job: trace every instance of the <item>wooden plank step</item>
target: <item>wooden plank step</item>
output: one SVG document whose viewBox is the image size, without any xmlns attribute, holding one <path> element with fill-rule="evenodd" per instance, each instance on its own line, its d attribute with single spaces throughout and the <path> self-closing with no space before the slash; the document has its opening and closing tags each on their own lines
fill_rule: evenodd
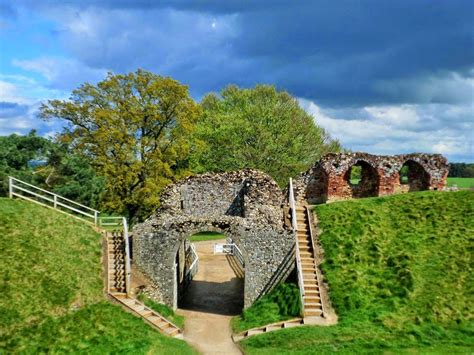
<svg viewBox="0 0 474 355">
<path fill-rule="evenodd" d="M 141 316 L 146 318 L 147 317 L 153 314 L 153 313 L 150 309 L 144 308 L 144 309 L 138 312 Z"/>
<path fill-rule="evenodd" d="M 153 323 L 158 322 L 162 320 L 161 317 L 158 316 L 153 313 L 150 315 L 145 317 L 149 322 Z"/>
<path fill-rule="evenodd" d="M 318 316 L 322 315 L 322 310 L 305 310 L 304 312 L 305 316 Z"/>
<path fill-rule="evenodd" d="M 285 323 L 280 323 L 282 324 L 278 324 L 267 326 L 266 328 L 266 332 L 268 332 L 281 329 L 283 328 L 283 324 Z"/>
<path fill-rule="evenodd" d="M 252 329 L 247 332 L 247 336 L 250 336 L 264 333 L 265 331 L 264 329 L 260 328 L 258 329 Z"/>
<path fill-rule="evenodd" d="M 177 328 L 173 328 L 173 331 L 169 332 L 167 332 L 168 335 L 172 337 L 178 336 L 180 334 L 180 330 Z"/>
</svg>

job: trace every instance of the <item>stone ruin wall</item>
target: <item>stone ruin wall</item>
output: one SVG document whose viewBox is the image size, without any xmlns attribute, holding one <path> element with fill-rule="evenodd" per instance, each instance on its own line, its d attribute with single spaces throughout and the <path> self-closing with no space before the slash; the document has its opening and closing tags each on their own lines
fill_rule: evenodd
<svg viewBox="0 0 474 355">
<path fill-rule="evenodd" d="M 133 246 L 134 262 L 147 276 L 151 278 L 159 290 L 162 301 L 172 307 L 176 307 L 174 268 L 176 254 L 186 238 L 198 232 L 211 231 L 220 232 L 233 239 L 242 251 L 245 262 L 244 306 L 248 307 L 264 293 L 268 292 L 275 282 L 275 278 L 282 266 L 287 264 L 289 259 L 293 260 L 294 237 L 291 230 L 284 223 L 283 205 L 287 199 L 272 178 L 257 170 L 246 169 L 240 171 L 215 174 L 206 174 L 189 177 L 167 187 L 161 195 L 161 206 L 156 214 L 134 228 L 134 241 Z"/>
<path fill-rule="evenodd" d="M 381 196 L 412 191 L 431 190 L 442 190 L 446 185 L 446 180 L 448 173 L 448 162 L 442 155 L 417 153 L 392 156 L 382 156 L 363 153 L 344 153 L 336 154 L 332 153 L 325 156 L 306 172 L 294 179 L 295 196 L 298 201 L 311 204 L 329 202 L 354 198 L 376 196 Z M 356 186 L 350 183 L 350 172 L 353 165 L 362 166 L 362 175 L 360 183 Z M 408 167 L 408 183 L 401 183 L 400 172 L 405 163 Z"/>
<path fill-rule="evenodd" d="M 161 301 L 176 308 L 176 284 L 174 267 L 176 255 L 180 247 L 184 245 L 186 238 L 198 232 L 211 231 L 219 232 L 233 239 L 242 251 L 245 261 L 244 307 L 247 307 L 283 279 L 286 272 L 294 266 L 294 236 L 288 221 L 287 190 L 283 193 L 272 178 L 258 170 L 246 169 L 240 171 L 192 176 L 167 187 L 161 194 L 161 206 L 157 212 L 143 223 L 135 226 L 133 247 L 134 263 L 152 280 L 159 291 Z M 311 168 L 294 179 L 293 183 L 296 201 L 303 204 L 314 204 L 367 196 L 381 196 L 410 191 L 427 190 L 442 190 L 445 186 L 449 168 L 446 160 L 442 155 L 414 154 L 391 156 L 380 156 L 363 153 L 327 154 Z M 361 165 L 363 177 L 357 187 L 348 182 L 352 165 Z M 401 184 L 399 171 L 406 162 L 410 167 L 408 175 L 411 184 Z"/>
</svg>

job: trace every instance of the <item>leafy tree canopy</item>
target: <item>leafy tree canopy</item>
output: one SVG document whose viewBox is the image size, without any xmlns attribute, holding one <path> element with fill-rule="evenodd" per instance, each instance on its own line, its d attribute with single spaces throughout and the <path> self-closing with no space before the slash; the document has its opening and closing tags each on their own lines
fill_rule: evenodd
<svg viewBox="0 0 474 355">
<path fill-rule="evenodd" d="M 44 119 L 61 118 L 69 123 L 61 134 L 60 140 L 71 144 L 75 152 L 88 159 L 99 175 L 104 177 L 106 182 L 106 192 L 104 196 L 105 207 L 121 213 L 128 213 L 131 218 L 145 216 L 158 206 L 159 191 L 170 182 L 190 173 L 188 161 L 191 142 L 189 138 L 200 112 L 200 107 L 190 98 L 187 87 L 170 78 L 159 76 L 143 70 L 123 75 L 108 74 L 107 78 L 95 85 L 86 83 L 73 91 L 70 100 L 51 100 L 40 108 L 41 115 Z"/>
<path fill-rule="evenodd" d="M 194 150 L 192 159 L 194 170 L 198 172 L 235 170 L 248 167 L 259 169 L 269 174 L 282 186 L 286 185 L 289 178 L 305 170 L 323 154 L 341 150 L 340 144 L 335 140 L 331 139 L 325 130 L 317 125 L 312 117 L 301 108 L 296 99 L 286 92 L 276 90 L 274 86 L 258 85 L 251 89 L 241 89 L 235 86 L 228 86 L 219 95 L 211 94 L 204 97 L 201 103 L 203 110 L 202 118 L 197 125 L 196 138 L 203 143 Z"/>
<path fill-rule="evenodd" d="M 57 144 L 50 140 L 36 135 L 34 130 L 25 136 L 21 136 L 13 134 L 9 136 L 0 136 L 0 196 L 8 194 L 8 175 L 60 194 L 65 197 L 95 208 L 99 208 L 100 197 L 104 187 L 104 181 L 95 172 L 87 161 L 79 156 L 72 154 L 66 145 Z"/>
<path fill-rule="evenodd" d="M 449 166 L 449 176 L 452 177 L 470 177 L 470 178 L 474 177 L 474 164 L 472 163 L 450 163 Z"/>
</svg>

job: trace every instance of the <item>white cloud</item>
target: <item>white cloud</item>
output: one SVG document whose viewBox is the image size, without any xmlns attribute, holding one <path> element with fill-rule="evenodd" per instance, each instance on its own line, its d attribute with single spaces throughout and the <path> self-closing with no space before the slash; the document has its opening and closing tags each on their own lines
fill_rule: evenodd
<svg viewBox="0 0 474 355">
<path fill-rule="evenodd" d="M 440 153 L 455 161 L 474 161 L 473 141 L 474 121 L 465 117 L 472 117 L 472 109 L 471 105 L 463 106 L 455 106 L 444 104 L 434 104 L 364 107 L 360 110 L 329 109 L 330 114 L 311 100 L 299 99 L 300 104 L 306 111 L 314 116 L 316 123 L 323 127 L 334 137 L 340 140 L 344 147 L 357 151 L 364 151 L 375 154 L 396 154 L 414 152 Z"/>
<path fill-rule="evenodd" d="M 56 57 L 41 57 L 28 60 L 13 59 L 12 64 L 24 70 L 39 73 L 48 81 L 48 86 L 67 91 L 75 88 L 86 81 L 95 82 L 105 77 L 107 70 L 103 69 L 96 69 L 90 68 L 76 60 Z"/>
</svg>

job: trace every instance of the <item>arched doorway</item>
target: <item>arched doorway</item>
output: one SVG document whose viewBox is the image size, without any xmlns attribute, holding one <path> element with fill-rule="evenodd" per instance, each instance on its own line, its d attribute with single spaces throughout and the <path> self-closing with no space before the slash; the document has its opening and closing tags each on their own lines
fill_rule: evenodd
<svg viewBox="0 0 474 355">
<path fill-rule="evenodd" d="M 229 238 L 222 234 L 214 232 L 201 232 L 190 236 L 184 240 L 176 255 L 176 283 L 177 305 L 179 309 L 226 315 L 236 315 L 241 313 L 244 303 L 244 286 L 245 268 L 240 248 Z"/>
<path fill-rule="evenodd" d="M 402 187 L 402 191 L 408 192 L 417 191 L 428 190 L 430 185 L 430 177 L 422 165 L 413 160 L 407 160 L 403 165 L 399 172 L 400 180 L 400 184 Z"/>
<path fill-rule="evenodd" d="M 367 162 L 363 160 L 358 160 L 345 172 L 344 178 L 351 190 L 352 196 L 354 198 L 360 198 L 367 197 L 378 196 L 379 186 L 379 176 L 375 168 Z"/>
</svg>

